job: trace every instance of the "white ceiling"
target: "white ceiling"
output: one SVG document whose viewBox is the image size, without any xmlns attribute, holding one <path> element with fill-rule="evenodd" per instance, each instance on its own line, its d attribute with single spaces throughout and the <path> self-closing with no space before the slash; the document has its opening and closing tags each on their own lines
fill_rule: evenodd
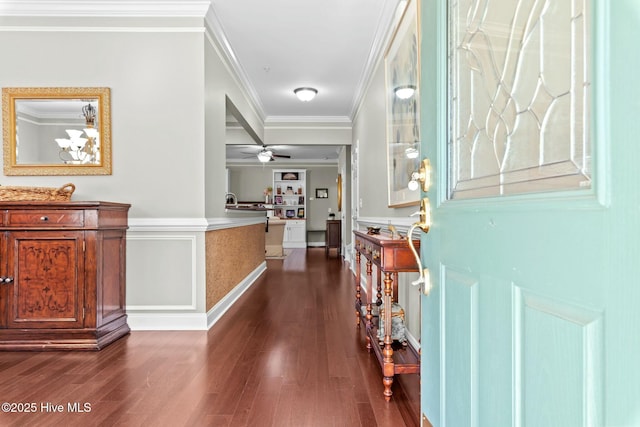
<svg viewBox="0 0 640 427">
<path fill-rule="evenodd" d="M 376 61 L 380 56 L 398 4 L 397 0 L 212 0 L 212 8 L 248 87 L 252 93 L 265 121 L 297 121 L 307 119 L 314 121 L 351 121 Z M 293 92 L 296 87 L 315 87 L 319 93 L 313 101 L 306 103 L 298 101 Z"/>
<path fill-rule="evenodd" d="M 350 124 L 376 65 L 383 53 L 399 8 L 405 2 L 397 0 L 243 0 L 212 0 L 212 7 L 215 17 L 220 23 L 220 34 L 225 39 L 238 73 L 243 80 L 267 126 L 271 123 L 335 123 Z M 278 163 L 294 162 L 337 163 L 340 147 L 302 146 L 272 146 L 273 153 L 290 155 L 291 159 L 275 158 Z M 229 162 L 257 162 L 256 158 L 246 153 L 259 151 L 258 147 L 242 146 L 227 146 L 226 154 Z M 313 87 L 319 91 L 314 101 L 303 103 L 296 98 L 293 90 L 298 87 Z"/>
</svg>

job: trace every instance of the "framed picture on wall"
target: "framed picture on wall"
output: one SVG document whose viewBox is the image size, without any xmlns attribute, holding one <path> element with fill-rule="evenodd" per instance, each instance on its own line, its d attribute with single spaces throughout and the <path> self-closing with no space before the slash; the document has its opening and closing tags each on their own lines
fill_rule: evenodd
<svg viewBox="0 0 640 427">
<path fill-rule="evenodd" d="M 328 189 L 326 188 L 318 188 L 315 190 L 316 194 L 316 198 L 328 198 Z"/>
<path fill-rule="evenodd" d="M 388 207 L 399 207 L 419 204 L 420 191 L 411 191 L 407 187 L 413 173 L 419 169 L 420 157 L 420 102 L 419 77 L 420 73 L 419 58 L 420 43 L 418 28 L 418 0 L 408 0 L 406 8 L 385 54 L 386 143 L 387 147 Z"/>
</svg>

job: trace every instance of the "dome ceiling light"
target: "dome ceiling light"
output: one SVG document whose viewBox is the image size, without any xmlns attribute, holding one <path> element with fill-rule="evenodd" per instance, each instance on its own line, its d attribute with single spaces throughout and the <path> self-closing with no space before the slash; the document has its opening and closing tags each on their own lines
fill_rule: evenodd
<svg viewBox="0 0 640 427">
<path fill-rule="evenodd" d="M 308 87 L 301 87 L 293 90 L 294 93 L 298 98 L 300 101 L 305 102 L 312 101 L 310 100 L 314 99 L 318 92 L 316 89 Z"/>
</svg>

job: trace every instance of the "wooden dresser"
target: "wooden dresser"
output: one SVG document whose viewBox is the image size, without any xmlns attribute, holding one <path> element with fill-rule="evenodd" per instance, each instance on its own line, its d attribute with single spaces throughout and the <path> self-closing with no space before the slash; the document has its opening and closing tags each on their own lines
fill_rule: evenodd
<svg viewBox="0 0 640 427">
<path fill-rule="evenodd" d="M 126 232 L 129 205 L 109 202 L 0 202 L 0 350 L 98 350 L 130 332 L 125 309 Z"/>
<path fill-rule="evenodd" d="M 356 256 L 356 276 L 355 280 L 356 290 L 355 300 L 356 323 L 359 327 L 362 317 L 366 326 L 366 333 L 367 349 L 375 354 L 380 364 L 383 376 L 384 396 L 387 401 L 391 400 L 393 379 L 396 374 L 403 374 L 420 373 L 419 355 L 411 345 L 395 347 L 391 335 L 391 316 L 384 316 L 384 337 L 382 346 L 378 344 L 378 317 L 373 314 L 373 305 L 384 308 L 384 313 L 392 313 L 392 302 L 397 302 L 398 292 L 397 288 L 398 272 L 419 272 L 415 258 L 406 239 L 395 239 L 385 235 L 372 235 L 359 231 L 354 231 Z M 367 293 L 366 310 L 363 310 L 363 303 L 361 297 L 361 259 L 363 255 L 366 261 Z M 373 295 L 373 265 L 377 271 L 377 295 Z M 419 240 L 413 240 L 414 247 L 419 251 L 420 244 Z M 384 293 L 382 288 L 380 272 L 384 275 Z"/>
</svg>

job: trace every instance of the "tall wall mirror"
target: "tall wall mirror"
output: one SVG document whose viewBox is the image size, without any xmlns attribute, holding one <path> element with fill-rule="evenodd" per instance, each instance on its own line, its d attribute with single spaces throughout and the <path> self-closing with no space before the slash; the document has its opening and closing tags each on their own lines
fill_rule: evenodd
<svg viewBox="0 0 640 427">
<path fill-rule="evenodd" d="M 109 88 L 96 87 L 86 88 L 3 88 L 2 95 L 3 133 L 4 145 L 4 175 L 111 175 L 111 143 L 110 92 Z"/>
</svg>

